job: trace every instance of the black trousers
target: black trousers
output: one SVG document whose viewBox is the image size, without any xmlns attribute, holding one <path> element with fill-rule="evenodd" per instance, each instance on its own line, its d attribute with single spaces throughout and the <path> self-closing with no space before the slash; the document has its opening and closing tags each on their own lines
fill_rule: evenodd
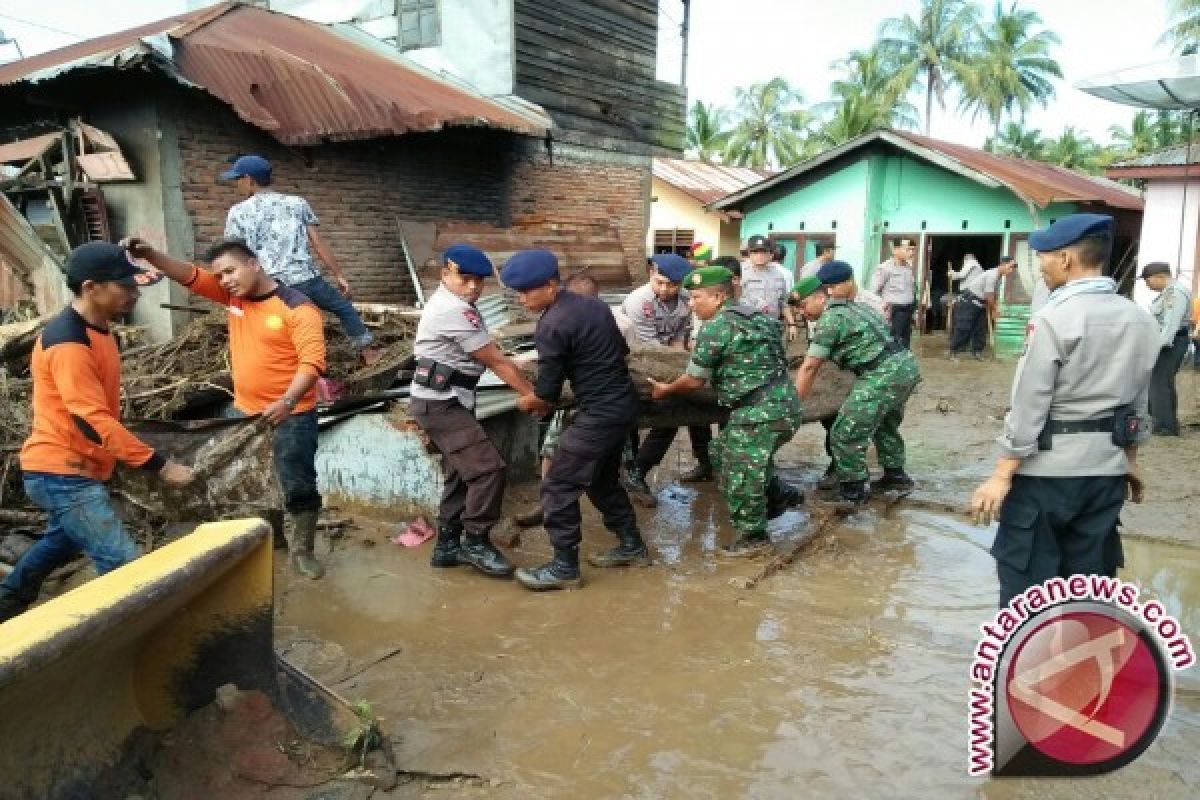
<svg viewBox="0 0 1200 800">
<path fill-rule="evenodd" d="M 676 436 L 679 428 L 651 428 L 638 445 L 635 461 L 636 466 L 644 473 L 655 467 L 661 462 Z M 712 440 L 711 426 L 704 426 L 688 426 L 688 430 L 693 456 L 699 463 L 706 465 L 710 464 L 709 445 Z"/>
<path fill-rule="evenodd" d="M 950 351 L 956 353 L 965 351 L 969 345 L 973 353 L 980 354 L 985 351 L 987 340 L 986 307 L 964 297 L 960 297 L 955 303 L 953 313 L 953 327 L 949 347 Z"/>
<path fill-rule="evenodd" d="M 1068 577 L 1075 574 L 1094 574 L 1115 577 L 1117 567 L 1123 566 L 1123 555 L 1118 529 L 1119 517 L 1126 495 L 1125 476 L 1071 477 L 1044 477 L 1016 475 L 1000 512 L 1000 524 L 991 551 L 997 562 L 1001 608 L 1026 589 L 1054 577 Z"/>
<path fill-rule="evenodd" d="M 1149 392 L 1149 412 L 1153 420 L 1153 432 L 1178 435 L 1180 431 L 1177 415 L 1176 375 L 1185 358 L 1188 345 L 1188 335 L 1186 330 L 1180 329 L 1170 346 L 1161 349 L 1152 371 Z"/>
<path fill-rule="evenodd" d="M 894 339 L 906 347 L 910 347 L 913 319 L 915 308 L 915 303 L 907 304 L 891 304 L 889 324 Z"/>
<path fill-rule="evenodd" d="M 506 481 L 506 464 L 473 412 L 465 408 L 456 400 L 428 400 L 413 397 L 410 402 L 410 414 L 441 453 L 444 482 L 438 517 L 439 525 L 450 526 L 461 524 L 468 534 L 484 534 L 499 522 Z"/>
<path fill-rule="evenodd" d="M 614 532 L 636 527 L 636 517 L 628 496 L 619 481 L 619 469 L 623 449 L 634 423 L 634 419 L 600 418 L 587 411 L 581 411 L 563 432 L 547 475 L 541 486 L 541 500 L 544 517 L 544 526 L 556 550 L 577 548 L 582 537 L 579 497 L 585 494 L 601 514 L 606 528 Z"/>
</svg>

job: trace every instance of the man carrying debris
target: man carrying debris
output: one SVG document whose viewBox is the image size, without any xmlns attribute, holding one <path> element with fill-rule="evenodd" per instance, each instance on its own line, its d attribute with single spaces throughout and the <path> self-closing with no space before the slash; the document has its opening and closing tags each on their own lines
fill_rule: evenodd
<svg viewBox="0 0 1200 800">
<path fill-rule="evenodd" d="M 973 255 L 968 254 L 964 259 L 963 267 L 959 271 L 949 270 L 948 277 L 952 280 L 961 280 L 960 291 L 953 307 L 953 327 L 947 356 L 953 361 L 969 347 L 974 360 L 982 360 L 987 343 L 989 315 L 993 316 L 996 305 L 996 294 L 999 278 L 1011 274 L 1015 268 L 1015 260 L 1011 257 L 1004 257 L 996 268 L 985 271 Z"/>
<path fill-rule="evenodd" d="M 797 326 L 792 309 L 786 303 L 791 288 L 784 270 L 773 262 L 775 250 L 770 240 L 762 235 L 750 236 L 747 244 L 749 255 L 748 265 L 743 265 L 741 281 L 741 302 L 775 320 L 782 320 L 785 326 L 784 331 L 789 342 L 797 338 Z"/>
<path fill-rule="evenodd" d="M 1159 324 L 1160 348 L 1152 369 L 1149 399 L 1149 412 L 1153 420 L 1153 434 L 1175 436 L 1180 434 L 1177 412 L 1178 402 L 1176 387 L 1176 376 L 1187 354 L 1190 328 L 1191 292 L 1182 281 L 1173 280 L 1170 266 L 1164 262 L 1153 262 L 1144 266 L 1141 276 L 1149 289 L 1158 293 L 1150 307 L 1150 312 Z"/>
<path fill-rule="evenodd" d="M 1123 559 L 1117 523 L 1128 491 L 1134 503 L 1142 501 L 1143 486 L 1136 464 L 1137 446 L 1151 435 L 1145 420 L 1152 366 L 1161 346 L 1154 318 L 1119 294 L 1114 280 L 1101 274 L 1111 255 L 1113 220 L 1105 215 L 1075 213 L 1028 237 L 1051 295 L 1028 324 L 1025 349 L 1014 376 L 1011 404 L 999 442 L 1001 454 L 992 476 L 974 491 L 970 506 L 983 524 L 998 516 L 999 525 L 991 551 L 997 562 L 1001 608 L 1024 590 L 1056 576 L 1091 574 L 1114 576 Z"/>
<path fill-rule="evenodd" d="M 872 291 L 883 299 L 885 304 L 885 319 L 889 324 L 892 337 L 906 348 L 910 346 L 913 318 L 917 300 L 915 275 L 912 260 L 915 249 L 911 239 L 895 239 L 892 244 L 892 257 L 879 265 L 874 275 Z"/>
<path fill-rule="evenodd" d="M 524 397 L 532 395 L 533 387 L 512 361 L 494 343 L 476 304 L 482 294 L 485 279 L 495 271 L 486 254 L 472 245 L 454 244 L 443 253 L 440 285 L 427 302 L 419 322 L 414 343 L 417 367 L 411 388 L 410 414 L 442 455 L 444 486 L 439 508 L 438 538 L 430 562 L 436 568 L 470 565 L 488 576 L 511 577 L 514 567 L 490 541 L 490 532 L 500 519 L 506 476 L 506 463 L 475 416 L 476 386 L 487 368 Z"/>
<path fill-rule="evenodd" d="M 821 364 L 828 359 L 841 368 L 855 373 L 857 378 L 830 432 L 830 443 L 843 506 L 852 509 L 865 503 L 868 497 L 867 447 L 873 439 L 884 474 L 874 487 L 880 491 L 912 489 L 913 481 L 905 471 L 905 445 L 899 431 L 907 401 L 921 377 L 915 356 L 894 339 L 880 317 L 868 307 L 846 300 L 847 284 L 853 282 L 853 268 L 844 262 L 834 261 L 822 267 L 817 276 L 803 279 L 795 289 L 806 317 L 818 323 L 805 360 L 797 374 L 796 389 L 803 400 L 811 391 Z"/>
<path fill-rule="evenodd" d="M 684 258 L 672 254 L 659 254 L 652 257 L 654 267 L 646 284 L 630 293 L 622 305 L 623 313 L 632 320 L 640 341 L 685 350 L 692 330 L 692 312 L 687 291 L 681 288 L 683 279 L 693 268 Z M 654 506 L 657 501 L 646 480 L 648 473 L 661 462 L 675 438 L 678 427 L 652 428 L 641 441 L 632 466 L 626 473 L 624 486 L 646 505 Z M 712 479 L 712 470 L 708 450 L 712 439 L 710 426 L 704 425 L 687 427 L 696 466 L 679 477 L 685 482 L 701 482 Z"/>
<path fill-rule="evenodd" d="M 241 240 L 224 240 L 207 253 L 208 269 L 170 257 L 137 238 L 123 243 L 133 256 L 143 259 L 193 293 L 227 307 L 230 356 L 234 395 L 232 415 L 259 416 L 274 427 L 273 448 L 274 469 L 284 496 L 284 508 L 292 535 L 290 543 L 292 567 L 308 579 L 319 579 L 325 571 L 313 555 L 317 524 L 322 501 L 318 491 L 315 461 L 318 434 L 315 385 L 327 366 L 321 313 L 305 294 L 279 283 L 265 272 L 254 252 Z"/>
<path fill-rule="evenodd" d="M 19 453 L 25 490 L 30 499 L 48 513 L 48 528 L 44 536 L 19 560 L 11 574 L 0 585 L 0 623 L 22 612 L 36 599 L 41 586 L 52 571 L 73 559 L 81 551 L 91 558 L 99 575 L 111 571 L 138 557 L 137 547 L 114 511 L 103 482 L 111 477 L 116 461 L 155 473 L 170 486 L 185 486 L 194 479 L 191 468 L 168 460 L 127 431 L 120 423 L 120 354 L 108 324 L 131 312 L 140 295 L 134 277 L 141 272 L 116 245 L 96 241 L 74 249 L 66 262 L 67 284 L 74 297 L 70 305 L 50 321 L 39 335 L 32 354 L 33 402 L 32 432 Z"/>
<path fill-rule="evenodd" d="M 239 157 L 221 177 L 234 182 L 238 190 L 248 198 L 233 206 L 228 213 L 224 233 L 225 239 L 241 239 L 255 253 L 266 272 L 275 280 L 304 294 L 321 310 L 331 313 L 339 319 L 346 334 L 356 345 L 364 362 L 372 365 L 383 353 L 373 345 L 373 337 L 350 301 L 351 291 L 346 277 L 332 251 L 318 232 L 318 220 L 307 201 L 297 196 L 283 194 L 272 189 L 272 165 L 257 154 Z M 313 251 L 332 273 L 336 289 L 323 278 L 313 257 Z"/>
<path fill-rule="evenodd" d="M 629 350 L 606 303 L 561 289 L 556 256 L 545 250 L 525 250 L 510 258 L 500 274 L 504 285 L 517 292 L 521 303 L 531 313 L 541 313 L 534 336 L 539 358 L 535 392 L 518 400 L 521 410 L 542 416 L 549 414 L 560 398 L 564 382 L 569 381 L 579 409 L 573 421 L 564 429 L 541 490 L 544 524 L 554 548 L 553 560 L 537 568 L 516 570 L 516 578 L 528 589 L 543 590 L 580 586 L 578 549 L 582 538 L 579 496 L 585 492 L 602 515 L 605 527 L 617 536 L 618 546 L 588 560 L 595 567 L 614 567 L 649 564 L 649 558 L 628 496 L 621 486 L 618 473 L 623 447 L 640 411 L 640 401 L 625 363 Z"/>
<path fill-rule="evenodd" d="M 773 456 L 792 437 L 802 421 L 801 403 L 788 377 L 786 355 L 779 323 L 769 315 L 733 302 L 732 274 L 722 266 L 695 270 L 686 280 L 694 311 L 704 323 L 685 373 L 669 384 L 651 380 L 653 400 L 661 401 L 675 394 L 695 391 L 711 383 L 720 404 L 731 409 L 729 421 L 721 430 L 711 449 L 713 465 L 738 538 L 718 552 L 729 557 L 753 556 L 770 548 L 766 522 L 802 500 L 799 492 L 774 475 Z"/>
</svg>

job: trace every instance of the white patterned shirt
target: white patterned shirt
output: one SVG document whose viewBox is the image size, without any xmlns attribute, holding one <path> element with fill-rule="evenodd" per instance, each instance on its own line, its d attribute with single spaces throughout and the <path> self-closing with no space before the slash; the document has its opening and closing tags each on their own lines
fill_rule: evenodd
<svg viewBox="0 0 1200 800">
<path fill-rule="evenodd" d="M 272 191 L 261 191 L 235 205 L 228 212 L 224 234 L 226 238 L 243 239 L 256 254 L 265 271 L 281 283 L 291 286 L 319 277 L 320 273 L 309 245 L 307 226 L 318 224 L 318 220 L 305 199 Z"/>
</svg>

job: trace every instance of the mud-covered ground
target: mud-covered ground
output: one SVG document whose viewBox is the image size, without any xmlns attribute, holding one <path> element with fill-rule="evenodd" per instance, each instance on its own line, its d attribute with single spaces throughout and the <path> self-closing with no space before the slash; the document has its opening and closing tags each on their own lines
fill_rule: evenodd
<svg viewBox="0 0 1200 800">
<path fill-rule="evenodd" d="M 1183 672 L 1166 729 L 1138 761 L 1111 775 L 1086 781 L 980 780 L 966 776 L 968 668 L 980 625 L 994 613 L 997 591 L 989 547 L 993 533 L 952 512 L 927 510 L 940 502 L 960 507 L 991 466 L 1013 364 L 943 361 L 937 339 L 921 346 L 925 379 L 904 424 L 921 507 L 875 505 L 821 536 L 794 564 L 750 589 L 739 588 L 762 564 L 716 559 L 715 545 L 731 536 L 713 486 L 683 486 L 673 478 L 689 464 L 685 436 L 654 477 L 661 505 L 638 513 L 657 562 L 644 570 L 586 570 L 583 590 L 538 595 L 461 569 L 433 571 L 427 565 L 430 545 L 409 551 L 387 541 L 402 522 L 363 520 L 325 556 L 330 574 L 319 583 L 295 581 L 279 566 L 277 649 L 349 699 L 369 698 L 394 743 L 405 781 L 385 797 L 503 798 L 707 798 L 902 797 L 1002 798 L 1185 797 L 1200 783 L 1200 679 Z M 1126 513 L 1126 577 L 1161 599 L 1194 638 L 1200 631 L 1200 522 L 1193 499 L 1198 433 L 1191 427 L 1181 440 L 1155 438 L 1143 454 L 1148 501 Z M 820 426 L 808 426 L 778 458 L 790 480 L 813 482 L 824 467 Z M 808 530 L 809 514 L 799 509 L 773 523 L 772 534 L 782 549 Z M 550 553 L 542 531 L 534 528 L 511 553 L 518 564 L 539 564 Z M 595 514 L 585 503 L 585 553 L 611 546 Z M 1199 382 L 1187 371 L 1180 391 L 1185 420 L 1194 423 Z M 505 508 L 517 511 L 535 496 L 535 483 L 514 488 Z"/>
</svg>

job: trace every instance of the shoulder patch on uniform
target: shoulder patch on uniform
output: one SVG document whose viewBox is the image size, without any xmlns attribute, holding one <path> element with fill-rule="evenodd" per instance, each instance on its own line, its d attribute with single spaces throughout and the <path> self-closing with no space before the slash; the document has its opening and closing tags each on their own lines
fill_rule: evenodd
<svg viewBox="0 0 1200 800">
<path fill-rule="evenodd" d="M 642 311 L 645 317 L 650 318 L 654 318 L 654 307 L 652 302 L 647 301 L 642 304 Z"/>
<path fill-rule="evenodd" d="M 41 345 L 44 350 L 57 344 L 74 343 L 90 345 L 90 341 L 87 333 L 87 323 L 73 308 L 68 307 L 49 322 L 42 331 L 40 337 Z"/>
<path fill-rule="evenodd" d="M 476 309 L 467 307 L 462 312 L 464 317 L 469 324 L 478 330 L 483 330 L 483 321 L 481 315 Z"/>
<path fill-rule="evenodd" d="M 312 301 L 300 291 L 290 287 L 280 284 L 277 291 L 277 296 L 288 308 L 293 309 Z"/>
</svg>

